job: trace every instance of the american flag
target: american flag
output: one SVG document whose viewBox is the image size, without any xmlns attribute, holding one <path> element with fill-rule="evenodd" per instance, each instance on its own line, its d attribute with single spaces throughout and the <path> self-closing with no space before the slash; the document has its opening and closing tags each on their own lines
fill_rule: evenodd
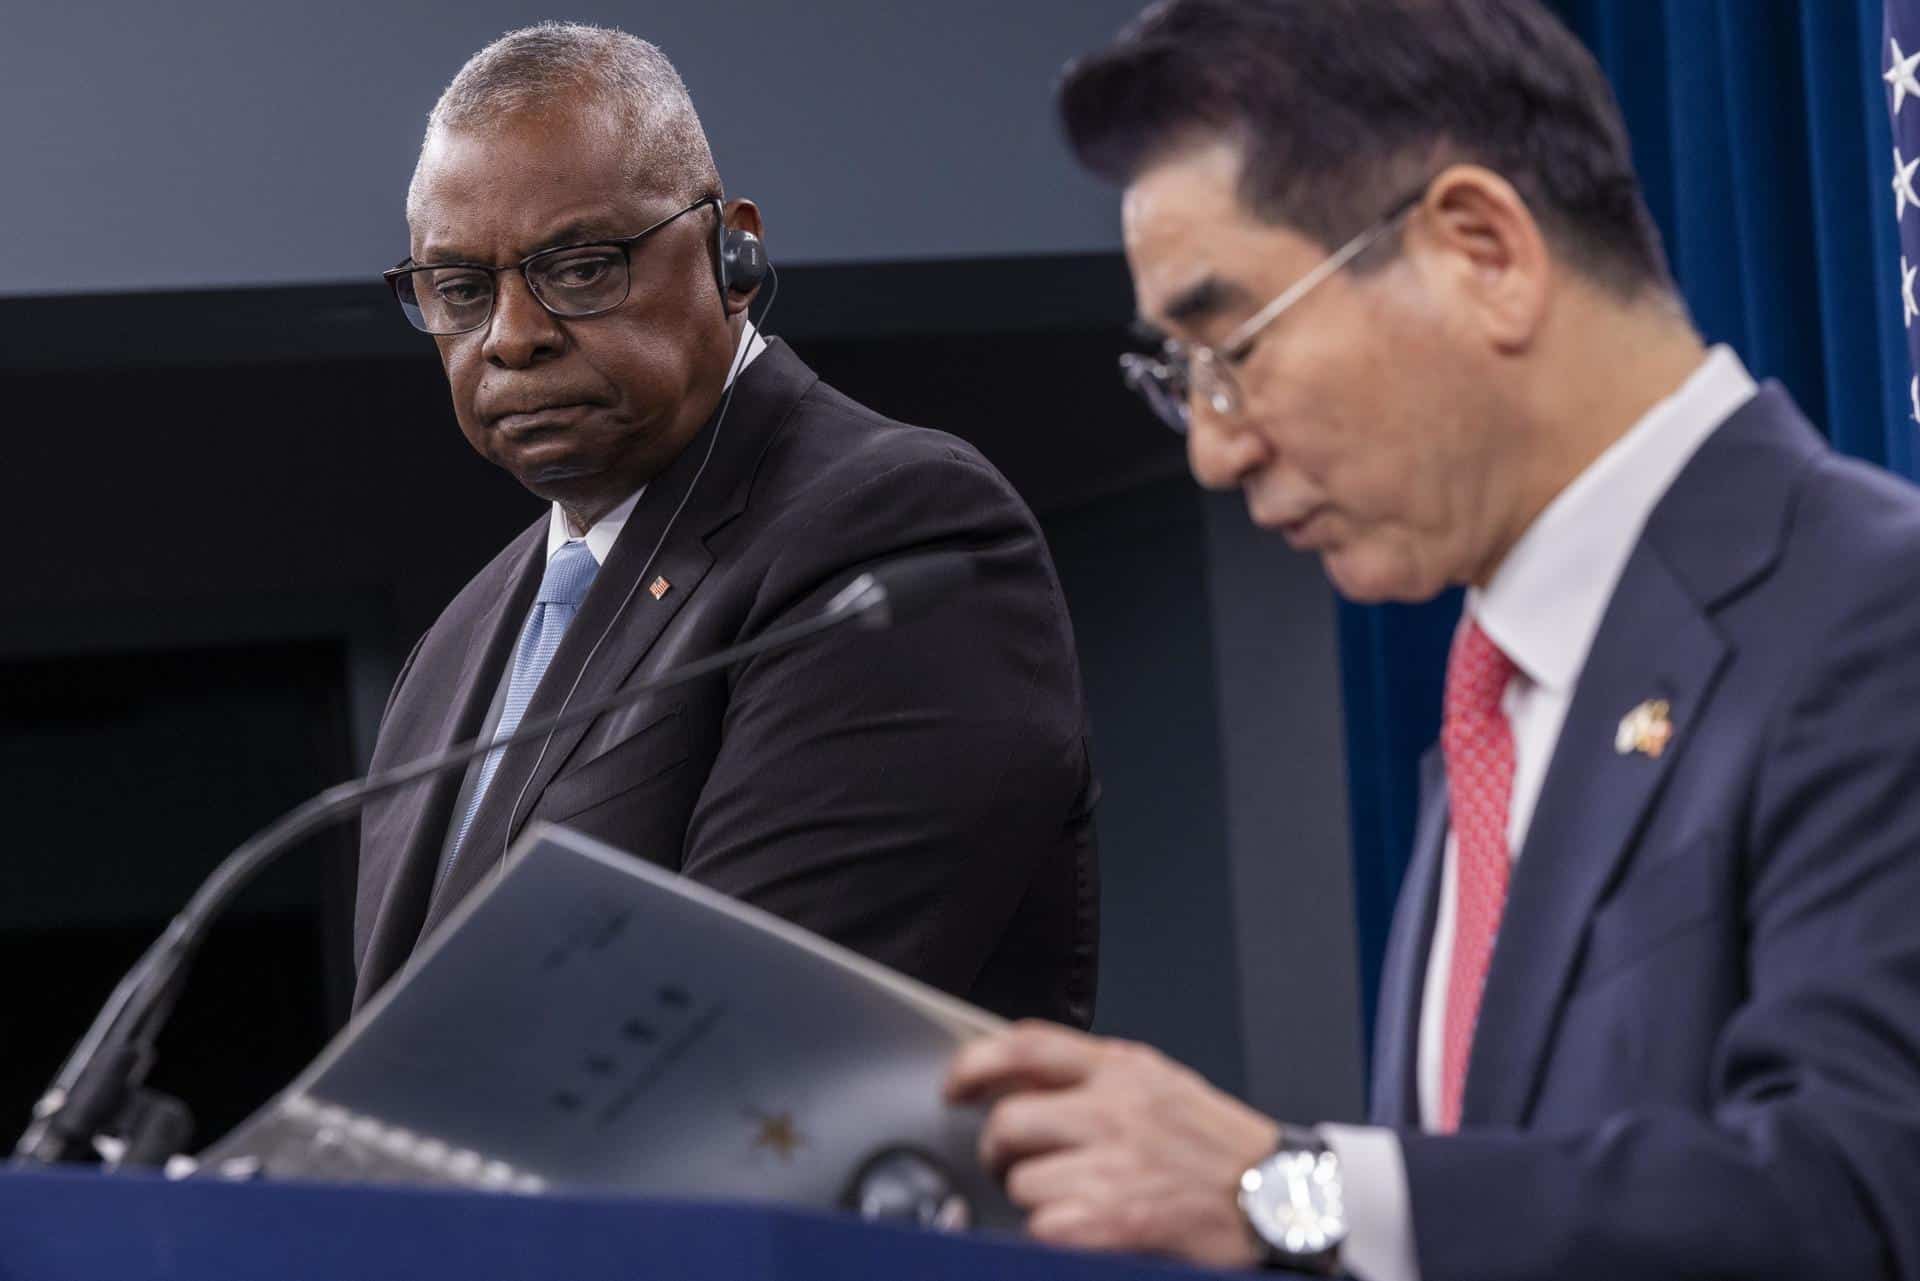
<svg viewBox="0 0 1920 1281">
<path fill-rule="evenodd" d="M 1892 196 L 1895 204 L 1900 246 L 1900 292 L 1912 369 L 1910 373 L 1909 397 L 1915 419 L 1920 421 L 1920 330 L 1914 323 L 1920 316 L 1920 237 L 1920 0 L 1886 0 L 1884 28 L 1884 73 L 1894 141 Z"/>
</svg>

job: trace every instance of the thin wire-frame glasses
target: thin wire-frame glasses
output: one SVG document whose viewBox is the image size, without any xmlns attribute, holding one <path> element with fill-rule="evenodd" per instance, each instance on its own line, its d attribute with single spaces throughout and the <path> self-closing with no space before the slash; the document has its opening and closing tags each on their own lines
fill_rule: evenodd
<svg viewBox="0 0 1920 1281">
<path fill-rule="evenodd" d="M 1425 196 L 1425 186 L 1403 199 L 1257 311 L 1216 346 L 1166 341 L 1158 356 L 1127 352 L 1118 359 L 1123 383 L 1140 396 L 1163 423 L 1183 436 L 1189 430 L 1192 398 L 1198 396 L 1214 414 L 1225 417 L 1238 413 L 1244 400 L 1230 367 L 1244 360 L 1262 334 L 1282 314 L 1384 236 Z"/>
<path fill-rule="evenodd" d="M 708 195 L 632 235 L 541 250 L 505 267 L 474 263 L 415 264 L 409 259 L 383 273 L 409 322 L 420 331 L 441 337 L 480 329 L 490 321 L 498 294 L 497 279 L 499 272 L 519 269 L 533 297 L 551 314 L 566 318 L 581 318 L 611 311 L 626 301 L 631 285 L 630 254 L 635 245 L 688 213 L 711 204 L 719 211 L 720 198 Z"/>
</svg>

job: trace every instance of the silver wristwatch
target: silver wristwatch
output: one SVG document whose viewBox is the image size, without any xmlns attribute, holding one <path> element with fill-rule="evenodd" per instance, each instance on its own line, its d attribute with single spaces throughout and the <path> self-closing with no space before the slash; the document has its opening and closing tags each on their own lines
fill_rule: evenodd
<svg viewBox="0 0 1920 1281">
<path fill-rule="evenodd" d="M 1275 1153 L 1242 1173 L 1237 1201 L 1267 1265 L 1338 1276 L 1340 1249 L 1348 1233 L 1338 1157 L 1315 1131 L 1284 1125 Z"/>
</svg>

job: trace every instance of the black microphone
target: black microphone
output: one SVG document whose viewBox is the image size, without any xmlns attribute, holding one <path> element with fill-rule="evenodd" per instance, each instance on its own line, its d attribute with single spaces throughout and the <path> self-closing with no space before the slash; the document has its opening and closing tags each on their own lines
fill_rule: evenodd
<svg viewBox="0 0 1920 1281">
<path fill-rule="evenodd" d="M 921 613 L 972 582 L 978 570 L 974 558 L 960 553 L 936 553 L 891 561 L 853 580 L 825 607 L 829 613 L 837 607 L 857 609 L 862 626 L 877 629 Z"/>
<path fill-rule="evenodd" d="M 814 615 L 539 721 L 523 723 L 510 735 L 461 743 L 434 755 L 329 788 L 276 820 L 229 854 L 118 985 L 34 1108 L 32 1121 L 14 1149 L 14 1166 L 33 1166 L 102 1159 L 110 1166 L 159 1164 L 185 1143 L 190 1123 L 180 1103 L 142 1088 L 152 1063 L 156 1038 L 182 988 L 185 972 L 213 920 L 247 884 L 290 847 L 327 824 L 360 809 L 368 800 L 465 764 L 496 749 L 557 732 L 671 687 L 708 676 L 747 659 L 789 647 L 850 622 L 872 631 L 891 626 L 930 607 L 974 578 L 975 562 L 963 553 L 933 553 L 882 562 L 853 578 Z"/>
</svg>

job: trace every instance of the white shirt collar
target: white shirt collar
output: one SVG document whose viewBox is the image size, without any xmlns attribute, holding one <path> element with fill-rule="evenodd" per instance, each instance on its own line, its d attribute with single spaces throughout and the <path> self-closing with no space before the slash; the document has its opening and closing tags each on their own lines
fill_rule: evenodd
<svg viewBox="0 0 1920 1281">
<path fill-rule="evenodd" d="M 1716 346 L 1676 392 L 1656 405 L 1554 498 L 1512 549 L 1485 590 L 1469 590 L 1467 612 L 1532 682 L 1564 693 L 1572 690 L 1619 577 L 1648 517 L 1688 461 L 1721 423 L 1755 394 L 1756 384 L 1736 354 L 1727 346 Z"/>
<path fill-rule="evenodd" d="M 644 486 L 597 522 L 584 534 L 584 539 L 597 564 L 604 565 L 619 535 L 644 491 Z M 725 386 L 731 387 L 733 379 L 763 353 L 769 345 L 749 320 L 745 325 L 735 355 L 735 368 L 731 369 Z M 547 547 L 548 559 L 572 538 L 565 514 L 557 502 L 551 506 Z"/>
</svg>

